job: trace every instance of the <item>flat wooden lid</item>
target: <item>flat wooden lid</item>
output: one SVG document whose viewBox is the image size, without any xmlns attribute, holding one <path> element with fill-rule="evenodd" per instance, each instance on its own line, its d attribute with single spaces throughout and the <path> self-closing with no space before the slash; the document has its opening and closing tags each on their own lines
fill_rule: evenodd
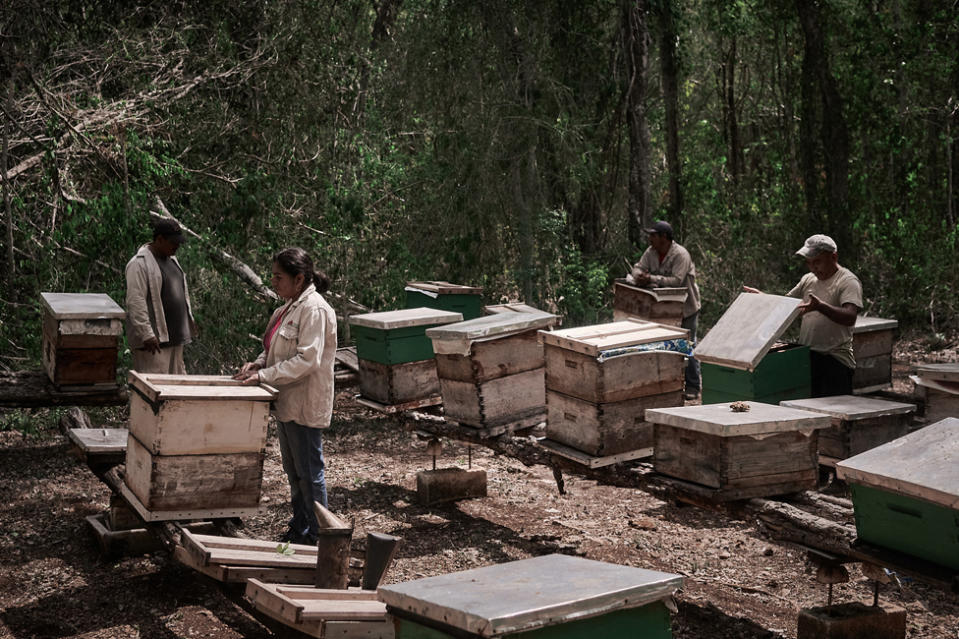
<svg viewBox="0 0 959 639">
<path fill-rule="evenodd" d="M 750 410 L 743 412 L 735 412 L 730 408 L 731 403 L 714 404 L 669 408 L 647 409 L 645 415 L 647 421 L 692 431 L 725 437 L 751 435 L 760 435 L 823 428 L 831 426 L 831 417 L 825 414 L 757 402 L 749 401 Z"/>
<path fill-rule="evenodd" d="M 959 382 L 959 363 L 930 363 L 928 364 L 919 364 L 914 367 L 915 372 L 921 377 L 939 381 L 955 382 Z"/>
<path fill-rule="evenodd" d="M 488 305 L 483 307 L 484 314 L 523 313 L 537 313 L 542 311 L 524 303 L 516 302 L 518 303 L 513 303 L 494 305 Z"/>
<path fill-rule="evenodd" d="M 151 401 L 170 400 L 235 400 L 270 401 L 276 398 L 278 390 L 265 384 L 255 385 L 244 385 L 228 376 L 146 374 L 131 370 L 128 376 L 128 382 Z"/>
<path fill-rule="evenodd" d="M 621 321 L 603 324 L 566 329 L 550 332 L 541 331 L 540 335 L 544 343 L 593 356 L 598 356 L 601 352 L 613 349 L 673 339 L 684 339 L 688 337 L 688 330 L 676 327 L 634 319 L 627 319 Z"/>
<path fill-rule="evenodd" d="M 446 281 L 412 281 L 407 283 L 407 289 L 413 288 L 438 294 L 481 294 L 484 287 L 478 287 L 454 284 Z"/>
<path fill-rule="evenodd" d="M 896 415 L 913 413 L 917 407 L 913 404 L 903 403 L 853 395 L 840 395 L 836 396 L 781 401 L 779 405 L 826 414 L 847 421 L 853 421 L 889 415 Z"/>
<path fill-rule="evenodd" d="M 378 593 L 381 600 L 399 617 L 405 612 L 443 623 L 476 636 L 487 637 L 518 634 L 533 629 L 556 625 L 617 610 L 634 608 L 664 599 L 682 586 L 682 576 L 559 554 L 552 554 L 379 587 Z"/>
<path fill-rule="evenodd" d="M 426 335 L 434 341 L 455 340 L 474 340 L 486 338 L 502 337 L 529 330 L 548 327 L 554 324 L 557 318 L 551 314 L 543 312 L 533 313 L 505 313 L 484 316 L 469 320 L 432 328 L 426 330 Z"/>
<path fill-rule="evenodd" d="M 898 321 L 894 319 L 886 319 L 875 317 L 860 316 L 857 317 L 853 330 L 853 334 L 875 331 L 893 329 L 898 328 Z"/>
<path fill-rule="evenodd" d="M 881 489 L 900 495 L 917 498 L 954 509 L 959 509 L 959 418 L 946 418 L 895 440 L 837 463 L 837 475 L 843 480 Z"/>
<path fill-rule="evenodd" d="M 88 293 L 60 293 L 42 292 L 41 297 L 45 307 L 54 319 L 124 319 L 126 315 L 124 310 L 106 294 Z"/>
<path fill-rule="evenodd" d="M 441 310 L 425 307 L 414 308 L 357 315 L 350 317 L 350 324 L 360 326 L 383 330 L 420 326 L 455 323 L 463 320 L 462 313 Z"/>
<path fill-rule="evenodd" d="M 695 348 L 694 355 L 700 361 L 748 371 L 753 371 L 775 342 L 799 314 L 800 299 L 778 295 L 741 293 L 713 327 Z"/>
</svg>

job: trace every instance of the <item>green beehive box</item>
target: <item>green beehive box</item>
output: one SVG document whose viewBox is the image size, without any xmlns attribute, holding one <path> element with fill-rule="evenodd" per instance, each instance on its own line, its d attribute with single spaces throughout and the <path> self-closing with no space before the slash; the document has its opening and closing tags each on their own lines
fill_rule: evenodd
<svg viewBox="0 0 959 639">
<path fill-rule="evenodd" d="M 431 340 L 426 337 L 426 329 L 462 321 L 462 315 L 458 313 L 422 307 L 352 316 L 350 320 L 351 328 L 356 344 L 358 358 L 389 365 L 432 359 L 434 355 Z"/>
<path fill-rule="evenodd" d="M 393 621 L 397 639 L 505 638 L 540 639 L 570 639 L 583 637 L 669 639 L 671 634 L 669 613 L 665 602 L 682 583 L 681 576 L 564 555 L 554 554 L 380 587 L 378 593 Z"/>
<path fill-rule="evenodd" d="M 702 361 L 701 365 L 702 377 L 702 404 L 722 403 L 741 400 L 776 404 L 785 400 L 808 398 L 811 392 L 811 382 L 809 348 L 801 345 L 785 344 L 772 348 L 752 371 L 738 369 Z"/>
<path fill-rule="evenodd" d="M 752 401 L 775 404 L 783 400 L 809 397 L 811 390 L 809 350 L 806 346 L 776 343 L 799 313 L 800 299 L 790 297 L 764 294 L 741 293 L 695 349 L 694 355 L 702 364 L 702 404 L 738 401 Z"/>
<path fill-rule="evenodd" d="M 460 313 L 465 321 L 483 316 L 482 287 L 474 287 L 454 284 L 443 281 L 421 281 L 417 282 L 408 282 L 406 288 L 406 308 L 425 307 Z"/>
<path fill-rule="evenodd" d="M 861 541 L 935 563 L 959 571 L 959 448 L 959 419 L 948 418 L 836 464 L 837 476 L 850 484 L 858 537 Z"/>
</svg>

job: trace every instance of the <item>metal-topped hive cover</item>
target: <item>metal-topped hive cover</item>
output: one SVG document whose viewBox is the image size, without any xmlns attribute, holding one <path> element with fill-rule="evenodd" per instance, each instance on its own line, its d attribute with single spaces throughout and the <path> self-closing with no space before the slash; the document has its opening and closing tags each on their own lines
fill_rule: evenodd
<svg viewBox="0 0 959 639">
<path fill-rule="evenodd" d="M 908 414 L 914 412 L 917 407 L 913 404 L 905 403 L 854 395 L 838 395 L 826 397 L 786 400 L 780 402 L 781 406 L 796 408 L 826 414 L 845 421 L 854 421 L 883 416 Z"/>
<path fill-rule="evenodd" d="M 427 307 L 418 307 L 391 311 L 377 312 L 351 316 L 348 322 L 352 325 L 384 330 L 459 322 L 463 320 L 462 314 L 458 312 L 445 311 Z"/>
<path fill-rule="evenodd" d="M 748 404 L 749 410 L 738 412 L 731 407 L 732 403 L 725 403 L 668 408 L 646 409 L 645 419 L 650 422 L 722 437 L 750 436 L 825 428 L 831 426 L 831 417 L 825 414 L 750 401 L 742 403 Z"/>
<path fill-rule="evenodd" d="M 898 321 L 894 319 L 887 319 L 869 316 L 858 315 L 853 330 L 854 334 L 883 330 L 894 329 L 898 327 Z"/>
<path fill-rule="evenodd" d="M 837 463 L 837 476 L 846 481 L 886 490 L 901 495 L 920 499 L 952 509 L 959 509 L 959 418 L 947 418 L 902 437 Z"/>
<path fill-rule="evenodd" d="M 616 610 L 634 608 L 664 599 L 682 586 L 682 576 L 564 555 L 553 554 L 380 587 L 378 597 L 399 615 L 406 612 L 484 637 L 491 637 L 559 624 Z"/>
<path fill-rule="evenodd" d="M 749 371 L 753 371 L 775 342 L 799 314 L 800 299 L 769 294 L 741 293 L 728 309 L 695 348 L 694 355 L 699 361 Z"/>
<path fill-rule="evenodd" d="M 60 320 L 65 319 L 124 319 L 126 315 L 125 311 L 113 300 L 107 294 L 89 293 L 62 293 L 42 292 L 41 297 L 45 306 L 50 312 L 53 318 Z"/>
</svg>

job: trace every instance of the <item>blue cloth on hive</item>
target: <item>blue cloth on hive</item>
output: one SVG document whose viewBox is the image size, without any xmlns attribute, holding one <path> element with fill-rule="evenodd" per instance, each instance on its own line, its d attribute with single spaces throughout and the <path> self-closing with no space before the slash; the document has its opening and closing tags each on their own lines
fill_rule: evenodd
<svg viewBox="0 0 959 639">
<path fill-rule="evenodd" d="M 681 338 L 648 343 L 619 348 L 612 349 L 600 352 L 597 360 L 601 362 L 611 358 L 635 353 L 655 351 L 665 351 L 676 352 L 688 356 L 692 355 L 692 348 L 688 340 Z"/>
</svg>

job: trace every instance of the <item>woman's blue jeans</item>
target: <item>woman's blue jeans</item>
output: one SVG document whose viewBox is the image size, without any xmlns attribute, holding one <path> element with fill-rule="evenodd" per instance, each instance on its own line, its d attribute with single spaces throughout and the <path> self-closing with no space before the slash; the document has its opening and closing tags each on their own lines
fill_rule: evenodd
<svg viewBox="0 0 959 639">
<path fill-rule="evenodd" d="M 293 533 L 303 536 L 316 536 L 318 532 L 318 524 L 313 507 L 314 501 L 321 503 L 324 507 L 328 505 L 324 470 L 325 466 L 322 447 L 322 430 L 301 425 L 295 422 L 283 422 L 277 421 L 277 429 L 283 468 L 287 475 L 290 486 L 293 515 L 289 523 L 289 528 Z"/>
</svg>

